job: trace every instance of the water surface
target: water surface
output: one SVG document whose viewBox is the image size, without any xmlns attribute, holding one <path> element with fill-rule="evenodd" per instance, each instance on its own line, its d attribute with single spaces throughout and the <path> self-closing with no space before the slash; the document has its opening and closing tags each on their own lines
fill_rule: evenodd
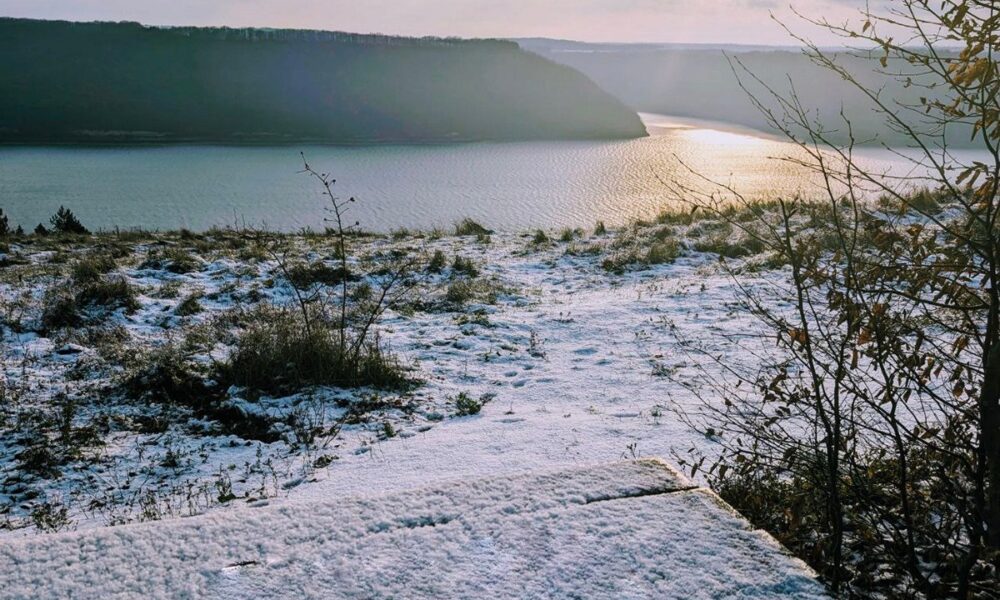
<svg viewBox="0 0 1000 600">
<path fill-rule="evenodd" d="M 339 147 L 324 146 L 279 147 L 185 146 L 141 147 L 0 147 L 0 207 L 28 230 L 49 217 L 61 204 L 71 208 L 88 227 L 97 228 L 204 229 L 211 226 L 244 223 L 286 230 L 324 227 L 324 202 L 315 183 L 301 173 L 300 150 L 316 168 L 329 171 L 338 179 L 337 192 L 359 198 L 350 217 L 369 230 L 447 226 L 467 215 L 497 230 L 591 226 L 599 219 L 613 225 L 648 216 L 677 201 L 661 181 L 678 180 L 700 185 L 690 168 L 714 180 L 732 184 L 750 198 L 815 192 L 817 181 L 801 168 L 773 158 L 794 153 L 792 145 L 758 133 L 715 124 L 644 114 L 652 136 L 632 141 L 487 143 L 447 145 Z M 906 162 L 888 150 L 870 149 L 863 152 L 866 163 L 877 169 L 908 169 Z"/>
</svg>

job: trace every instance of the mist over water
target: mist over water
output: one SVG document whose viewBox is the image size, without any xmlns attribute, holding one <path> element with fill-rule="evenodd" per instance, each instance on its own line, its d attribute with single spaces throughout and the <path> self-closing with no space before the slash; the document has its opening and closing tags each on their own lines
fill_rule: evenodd
<svg viewBox="0 0 1000 600">
<path fill-rule="evenodd" d="M 227 146 L 99 147 L 0 147 L 0 207 L 27 230 L 46 220 L 61 204 L 73 209 L 90 228 L 202 229 L 239 223 L 285 230 L 324 227 L 325 205 L 313 181 L 300 174 L 302 150 L 314 167 L 334 174 L 339 194 L 359 198 L 350 216 L 366 230 L 421 229 L 449 225 L 466 216 L 499 230 L 591 226 L 599 219 L 615 225 L 650 216 L 676 202 L 660 179 L 703 185 L 689 170 L 732 185 L 749 197 L 761 198 L 816 193 L 818 182 L 802 168 L 774 159 L 794 153 L 793 146 L 768 136 L 715 123 L 694 122 L 655 115 L 643 115 L 651 136 L 645 139 L 609 142 L 523 142 L 398 146 L 231 147 Z M 862 160 L 873 168 L 907 174 L 913 167 L 888 150 L 864 149 Z"/>
</svg>

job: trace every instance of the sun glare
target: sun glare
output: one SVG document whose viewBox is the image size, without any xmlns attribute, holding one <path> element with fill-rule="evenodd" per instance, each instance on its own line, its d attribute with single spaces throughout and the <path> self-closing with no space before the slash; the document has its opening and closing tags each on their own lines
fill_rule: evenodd
<svg viewBox="0 0 1000 600">
<path fill-rule="evenodd" d="M 701 144 L 715 146 L 724 146 L 730 148 L 736 146 L 744 148 L 756 146 L 763 146 L 767 144 L 767 140 L 757 137 L 712 129 L 690 129 L 682 132 L 681 135 L 691 142 Z"/>
</svg>

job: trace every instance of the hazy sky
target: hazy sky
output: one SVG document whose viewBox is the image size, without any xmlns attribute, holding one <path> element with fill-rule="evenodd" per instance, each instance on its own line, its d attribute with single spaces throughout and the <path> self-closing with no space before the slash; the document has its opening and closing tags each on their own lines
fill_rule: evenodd
<svg viewBox="0 0 1000 600">
<path fill-rule="evenodd" d="M 771 11 L 792 23 L 789 5 L 804 13 L 839 21 L 853 16 L 865 0 L 0 0 L 0 15 L 77 20 L 129 20 L 152 24 L 257 26 L 309 28 L 408 35 L 453 35 L 465 37 L 522 37 L 539 36 L 595 41 L 695 42 L 788 44 L 786 34 L 768 18 Z M 832 40 L 813 36 L 821 44 Z"/>
</svg>

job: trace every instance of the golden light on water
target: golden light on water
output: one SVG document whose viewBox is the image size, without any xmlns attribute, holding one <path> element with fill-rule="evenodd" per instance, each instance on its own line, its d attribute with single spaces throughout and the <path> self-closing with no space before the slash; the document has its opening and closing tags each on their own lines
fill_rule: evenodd
<svg viewBox="0 0 1000 600">
<path fill-rule="evenodd" d="M 752 151 L 756 147 L 763 149 L 770 145 L 768 140 L 758 137 L 730 132 L 710 129 L 692 129 L 685 130 L 681 133 L 682 137 L 692 143 L 723 147 L 729 150 L 738 148 L 742 151 Z"/>
</svg>

